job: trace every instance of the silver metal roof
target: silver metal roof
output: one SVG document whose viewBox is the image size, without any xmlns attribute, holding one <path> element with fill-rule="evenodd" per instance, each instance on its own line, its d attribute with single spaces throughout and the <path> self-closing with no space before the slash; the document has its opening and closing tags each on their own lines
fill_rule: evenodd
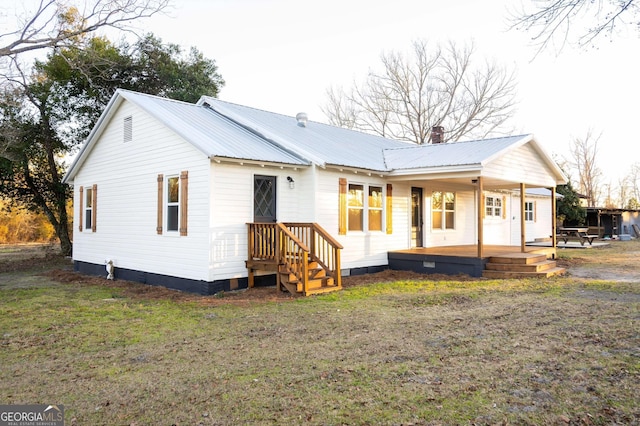
<svg viewBox="0 0 640 426">
<path fill-rule="evenodd" d="M 204 96 L 196 104 L 192 104 L 124 90 L 118 90 L 105 110 L 64 178 L 65 182 L 72 180 L 78 169 L 88 155 L 119 104 L 125 100 L 138 106 L 193 145 L 209 158 L 249 160 L 298 166 L 314 164 L 322 167 L 331 166 L 367 170 L 380 173 L 409 172 L 450 167 L 464 170 L 465 166 L 476 169 L 509 150 L 528 142 L 537 146 L 532 135 L 515 136 L 472 141 L 419 146 L 307 120 L 300 126 L 296 118 L 239 105 Z M 552 162 L 548 156 L 541 152 L 541 156 Z"/>
<path fill-rule="evenodd" d="M 210 158 L 218 157 L 300 165 L 306 165 L 310 163 L 291 153 L 282 150 L 232 121 L 211 110 L 201 106 L 122 90 L 122 96 L 126 99 L 137 105 L 156 118 L 183 138 L 191 143 Z"/>
<path fill-rule="evenodd" d="M 531 135 L 522 135 L 472 141 L 412 146 L 400 149 L 386 149 L 384 153 L 386 164 L 389 170 L 401 170 L 469 166 L 481 166 L 504 151 L 531 139 Z"/>
<path fill-rule="evenodd" d="M 295 152 L 308 160 L 322 166 L 330 165 L 364 169 L 383 172 L 388 170 L 384 160 L 383 150 L 390 148 L 404 148 L 415 145 L 312 121 L 306 121 L 305 127 L 298 125 L 296 118 L 226 102 L 210 97 L 202 97 L 198 104 L 205 105 L 237 122 L 277 144 L 287 151 Z"/>
</svg>

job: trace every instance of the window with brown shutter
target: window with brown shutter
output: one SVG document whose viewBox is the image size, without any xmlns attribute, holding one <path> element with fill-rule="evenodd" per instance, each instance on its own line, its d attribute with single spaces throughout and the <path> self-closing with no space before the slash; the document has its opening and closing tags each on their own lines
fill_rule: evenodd
<svg viewBox="0 0 640 426">
<path fill-rule="evenodd" d="M 92 217 L 91 222 L 91 226 L 92 232 L 96 232 L 97 228 L 97 196 L 98 192 L 97 188 L 97 184 L 94 184 L 92 190 L 92 206 L 91 215 Z"/>
<path fill-rule="evenodd" d="M 187 236 L 187 224 L 188 212 L 187 208 L 188 198 L 188 171 L 182 171 L 180 177 L 180 226 L 179 230 L 181 236 Z"/>
<path fill-rule="evenodd" d="M 164 206 L 163 203 L 164 179 L 162 174 L 158 174 L 157 179 L 157 226 L 156 230 L 157 234 L 161 235 L 163 231 L 163 210 Z"/>
<path fill-rule="evenodd" d="M 392 203 L 393 199 L 392 194 L 392 184 L 387 184 L 386 201 L 386 234 L 392 234 L 393 230 L 392 211 L 392 207 L 393 207 Z"/>
<path fill-rule="evenodd" d="M 343 178 L 339 178 L 339 216 L 338 231 L 339 235 L 346 235 L 347 231 L 347 179 Z"/>
<path fill-rule="evenodd" d="M 188 171 L 182 171 L 180 175 L 166 176 L 159 174 L 157 177 L 157 224 L 156 231 L 159 235 L 169 232 L 177 232 L 182 236 L 187 236 L 188 208 Z"/>
<path fill-rule="evenodd" d="M 79 224 L 78 228 L 81 233 L 83 229 L 83 227 L 84 203 L 84 187 L 80 185 L 79 192 L 79 209 L 78 220 Z"/>
</svg>

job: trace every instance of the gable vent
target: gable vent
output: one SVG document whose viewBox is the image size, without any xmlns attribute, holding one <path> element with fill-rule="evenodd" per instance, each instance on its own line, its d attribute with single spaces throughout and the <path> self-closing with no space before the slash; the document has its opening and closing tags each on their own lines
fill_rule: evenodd
<svg viewBox="0 0 640 426">
<path fill-rule="evenodd" d="M 131 142 L 133 138 L 132 135 L 132 116 L 128 116 L 124 118 L 124 123 L 123 121 L 124 126 L 123 141 L 126 142 Z"/>
</svg>

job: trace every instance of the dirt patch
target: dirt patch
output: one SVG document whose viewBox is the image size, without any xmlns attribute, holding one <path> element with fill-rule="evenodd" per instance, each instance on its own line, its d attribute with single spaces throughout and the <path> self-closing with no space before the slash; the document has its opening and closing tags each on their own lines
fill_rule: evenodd
<svg viewBox="0 0 640 426">
<path fill-rule="evenodd" d="M 74 284 L 106 286 L 117 290 L 124 297 L 151 299 L 181 300 L 210 305 L 232 304 L 241 305 L 269 302 L 286 302 L 298 297 L 276 290 L 275 286 L 246 289 L 220 293 L 213 296 L 202 296 L 161 287 L 120 280 L 110 281 L 103 277 L 89 276 L 73 272 L 70 260 L 60 255 L 57 247 L 50 245 L 34 244 L 28 245 L 0 246 L 0 273 L 37 273 L 63 284 Z M 564 257 L 558 260 L 558 265 L 567 269 L 569 276 L 584 279 L 593 279 L 617 282 L 640 282 L 640 268 L 634 264 L 639 252 L 626 246 L 611 250 L 601 249 L 585 252 L 576 251 L 569 257 Z M 423 280 L 436 281 L 475 281 L 483 279 L 466 275 L 422 274 L 409 271 L 386 270 L 378 273 L 343 277 L 342 282 L 344 288 L 387 282 L 408 280 L 417 281 Z M 634 248 L 637 242 L 633 242 Z"/>
</svg>

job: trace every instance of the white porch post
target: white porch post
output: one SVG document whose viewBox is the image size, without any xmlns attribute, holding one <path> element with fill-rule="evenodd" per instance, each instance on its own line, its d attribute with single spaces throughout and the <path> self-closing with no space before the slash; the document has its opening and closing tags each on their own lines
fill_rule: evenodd
<svg viewBox="0 0 640 426">
<path fill-rule="evenodd" d="M 521 252 L 525 254 L 526 240 L 526 232 L 525 209 L 525 197 L 526 187 L 525 183 L 520 183 L 520 191 L 521 195 L 520 200 L 520 219 L 521 241 Z"/>
<path fill-rule="evenodd" d="M 483 193 L 483 179 L 480 175 L 477 180 L 477 204 L 478 208 L 477 214 L 478 228 L 477 233 L 478 237 L 477 250 L 477 254 L 478 258 L 483 258 L 483 218 L 484 214 Z"/>
</svg>

